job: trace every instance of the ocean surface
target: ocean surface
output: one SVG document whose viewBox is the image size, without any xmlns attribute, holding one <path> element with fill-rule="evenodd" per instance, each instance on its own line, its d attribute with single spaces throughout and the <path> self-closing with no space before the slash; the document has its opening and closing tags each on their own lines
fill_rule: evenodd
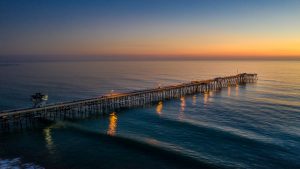
<svg viewBox="0 0 300 169">
<path fill-rule="evenodd" d="M 49 95 L 49 103 L 68 101 L 98 96 L 112 92 L 116 93 L 141 89 L 152 88 L 164 85 L 186 82 L 193 80 L 200 80 L 229 75 L 233 75 L 239 72 L 257 73 L 259 79 L 256 84 L 251 84 L 224 88 L 220 91 L 188 96 L 177 99 L 155 103 L 145 107 L 109 112 L 105 115 L 85 120 L 59 122 L 21 131 L 0 134 L 0 168 L 48 168 L 63 169 L 72 168 L 77 169 L 92 168 L 115 169 L 169 169 L 210 168 L 232 168 L 259 169 L 300 168 L 300 61 L 294 61 L 147 61 L 143 62 L 121 61 L 97 62 L 68 62 L 0 63 L 0 111 L 31 106 L 30 95 L 36 92 L 43 92 Z"/>
</svg>

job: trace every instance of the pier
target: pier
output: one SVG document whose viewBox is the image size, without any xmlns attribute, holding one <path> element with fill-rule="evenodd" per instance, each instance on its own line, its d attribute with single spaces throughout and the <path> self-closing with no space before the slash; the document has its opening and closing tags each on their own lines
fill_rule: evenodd
<svg viewBox="0 0 300 169">
<path fill-rule="evenodd" d="M 29 108 L 4 111 L 0 113 L 0 129 L 23 128 L 31 125 L 36 121 L 50 121 L 87 118 L 97 114 L 109 113 L 108 112 L 124 108 L 130 108 L 144 106 L 144 105 L 169 99 L 178 98 L 186 95 L 190 95 L 198 93 L 204 93 L 206 92 L 220 90 L 221 88 L 238 85 L 249 83 L 255 83 L 257 80 L 257 74 L 242 73 L 233 76 L 219 77 L 213 79 L 197 81 L 193 81 L 186 83 L 161 87 L 124 93 L 107 95 L 88 99 L 59 103 L 45 105 L 37 108 Z"/>
</svg>

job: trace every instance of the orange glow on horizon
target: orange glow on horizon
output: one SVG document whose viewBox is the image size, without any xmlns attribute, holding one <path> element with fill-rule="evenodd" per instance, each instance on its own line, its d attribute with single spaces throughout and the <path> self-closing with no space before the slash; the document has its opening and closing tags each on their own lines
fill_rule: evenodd
<svg viewBox="0 0 300 169">
<path fill-rule="evenodd" d="M 176 37 L 162 36 L 154 35 L 154 37 L 137 37 L 134 35 L 131 37 L 124 37 L 124 40 L 120 40 L 121 37 L 105 41 L 92 39 L 85 39 L 85 43 L 81 42 L 73 42 L 69 44 L 59 45 L 59 44 L 48 47 L 34 48 L 33 51 L 16 51 L 18 50 L 12 51 L 22 54 L 35 55 L 33 54 L 41 55 L 45 54 L 61 55 L 96 56 L 130 56 L 143 58 L 144 57 L 192 57 L 198 58 L 205 57 L 220 57 L 243 58 L 248 57 L 259 58 L 263 57 L 286 58 L 300 58 L 300 35 L 296 34 L 294 36 L 290 35 L 286 37 L 276 37 L 275 35 L 255 34 L 256 35 L 244 34 L 239 35 L 225 34 L 213 35 L 214 31 L 209 35 L 197 35 L 197 33 L 189 35 Z"/>
<path fill-rule="evenodd" d="M 79 53 L 94 55 L 100 54 L 107 55 L 113 55 L 144 56 L 162 56 L 166 57 L 170 56 L 193 57 L 208 57 L 212 56 L 221 57 L 263 57 L 300 57 L 300 41 L 298 37 L 277 37 L 262 35 L 225 35 L 213 36 L 203 35 L 193 36 L 191 35 L 187 37 L 161 37 L 163 38 L 142 37 L 144 38 L 134 37 L 122 43 L 117 43 L 113 46 L 107 45 L 106 48 L 99 48 L 99 45 L 93 44 L 80 48 Z"/>
</svg>

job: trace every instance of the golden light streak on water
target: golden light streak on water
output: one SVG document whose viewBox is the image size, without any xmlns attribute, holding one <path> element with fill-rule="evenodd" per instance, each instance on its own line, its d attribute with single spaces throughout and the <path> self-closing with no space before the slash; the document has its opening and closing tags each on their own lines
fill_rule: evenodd
<svg viewBox="0 0 300 169">
<path fill-rule="evenodd" d="M 205 92 L 203 98 L 204 96 L 204 104 L 207 104 L 208 103 L 209 95 L 207 92 Z"/>
<path fill-rule="evenodd" d="M 109 120 L 109 124 L 107 132 L 108 135 L 114 136 L 116 134 L 117 122 L 117 117 L 116 112 L 112 112 L 110 115 Z"/>
<path fill-rule="evenodd" d="M 180 103 L 181 107 L 181 111 L 184 111 L 186 106 L 185 97 L 181 97 L 180 101 L 181 99 L 181 105 Z"/>
<path fill-rule="evenodd" d="M 163 102 L 161 101 L 160 101 L 157 106 L 156 109 L 157 114 L 160 116 L 162 113 L 163 106 Z"/>
<path fill-rule="evenodd" d="M 209 91 L 209 96 L 211 97 L 215 96 L 214 95 L 213 91 Z"/>
<path fill-rule="evenodd" d="M 237 84 L 235 88 L 235 95 L 238 96 L 239 94 L 239 85 Z"/>
<path fill-rule="evenodd" d="M 228 96 L 231 96 L 231 88 L 232 87 L 228 86 Z"/>
<path fill-rule="evenodd" d="M 46 146 L 49 151 L 49 153 L 53 154 L 54 152 L 54 144 L 51 132 L 51 128 L 45 128 L 43 131 L 45 140 L 46 142 Z"/>
<path fill-rule="evenodd" d="M 182 119 L 184 117 L 184 113 L 186 105 L 185 97 L 181 97 L 180 100 L 181 101 L 180 106 L 180 110 L 179 119 Z"/>
<path fill-rule="evenodd" d="M 197 96 L 195 94 L 192 98 L 192 104 L 193 106 L 197 105 Z"/>
</svg>

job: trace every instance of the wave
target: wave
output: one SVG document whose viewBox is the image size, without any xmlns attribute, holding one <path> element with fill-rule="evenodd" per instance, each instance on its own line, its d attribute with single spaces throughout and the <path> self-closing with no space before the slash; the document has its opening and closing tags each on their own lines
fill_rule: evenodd
<svg viewBox="0 0 300 169">
<path fill-rule="evenodd" d="M 170 145 L 165 147 L 158 144 L 153 143 L 153 140 L 145 139 L 137 139 L 129 137 L 125 137 L 121 135 L 117 135 L 111 136 L 91 129 L 75 123 L 67 122 L 60 122 L 52 127 L 59 128 L 64 128 L 69 130 L 73 130 L 77 133 L 90 137 L 101 137 L 103 141 L 104 139 L 110 143 L 124 146 L 125 147 L 142 151 L 146 153 L 151 156 L 157 156 L 161 157 L 166 160 L 179 165 L 184 165 L 184 168 L 198 169 L 203 168 L 207 169 L 214 168 L 223 168 L 225 167 L 218 166 L 210 162 L 205 160 L 201 161 L 197 159 L 182 153 L 179 151 L 175 151 L 169 147 Z"/>
<path fill-rule="evenodd" d="M 189 164 L 194 168 L 230 168 L 235 167 L 246 168 L 250 167 L 246 164 L 232 159 L 228 161 L 228 159 L 218 157 L 204 151 L 189 148 L 184 145 L 180 145 L 180 143 L 172 143 L 172 141 L 162 139 L 164 138 L 157 139 L 151 136 L 141 136 L 133 134 L 120 134 L 113 136 L 108 135 L 76 123 L 66 122 L 61 122 L 59 125 L 68 129 L 74 130 L 78 133 L 90 136 L 100 136 L 110 142 L 127 147 L 144 151 L 153 155 L 169 159 L 177 159 L 175 161 L 181 164 Z M 201 140 L 201 138 L 209 138 L 207 142 L 215 142 L 219 145 L 228 144 L 237 146 L 242 143 L 244 151 L 252 151 L 256 149 L 269 150 L 261 152 L 268 157 L 269 154 L 264 154 L 271 151 L 280 154 L 287 154 L 292 155 L 290 151 L 285 147 L 275 144 L 267 138 L 264 138 L 254 134 L 245 134 L 237 129 L 227 128 L 221 128 L 214 126 L 211 124 L 200 124 L 191 120 L 179 121 L 166 118 L 162 118 L 162 124 L 168 124 L 168 127 L 175 128 L 183 128 L 186 130 L 202 134 L 205 136 L 203 137 L 195 135 L 195 140 Z M 199 146 L 206 147 L 199 142 Z"/>
<path fill-rule="evenodd" d="M 220 126 L 217 124 L 205 122 L 200 121 L 191 119 L 175 119 L 171 116 L 172 117 L 164 116 L 160 116 L 160 122 L 162 125 L 167 124 L 168 132 L 173 132 L 169 130 L 174 128 L 174 132 L 189 132 L 190 135 L 194 135 L 194 139 L 201 139 L 201 142 L 206 142 L 202 139 L 206 139 L 209 142 L 214 142 L 222 144 L 226 143 L 231 144 L 237 146 L 240 144 L 251 149 L 267 149 L 271 151 L 282 152 L 290 154 L 292 153 L 288 150 L 293 145 L 290 145 L 283 139 L 275 137 L 271 135 L 267 135 L 258 133 L 258 132 L 245 129 L 236 128 L 228 126 Z M 288 138 L 295 140 L 299 140 L 298 134 L 293 133 L 289 133 Z"/>
<path fill-rule="evenodd" d="M 234 142 L 242 142 L 251 145 L 255 145 L 261 147 L 280 150 L 285 151 L 285 148 L 275 144 L 279 140 L 274 140 L 274 138 L 273 138 L 249 131 L 244 131 L 239 129 L 226 126 L 219 126 L 204 122 L 201 122 L 189 119 L 174 120 L 174 119 L 166 117 L 161 118 L 161 120 L 165 121 L 161 123 L 169 123 L 167 124 L 177 128 L 179 127 L 184 128 L 188 128 L 189 131 L 193 130 L 194 131 L 200 132 L 205 134 L 208 135 L 207 138 L 214 138 L 214 140 L 231 140 Z"/>
<path fill-rule="evenodd" d="M 1 159 L 0 157 L 0 168 L 3 169 L 13 169 L 11 168 L 16 169 L 43 169 L 45 168 L 38 165 L 31 163 L 23 163 L 21 160 L 21 158 L 7 159 Z"/>
</svg>

